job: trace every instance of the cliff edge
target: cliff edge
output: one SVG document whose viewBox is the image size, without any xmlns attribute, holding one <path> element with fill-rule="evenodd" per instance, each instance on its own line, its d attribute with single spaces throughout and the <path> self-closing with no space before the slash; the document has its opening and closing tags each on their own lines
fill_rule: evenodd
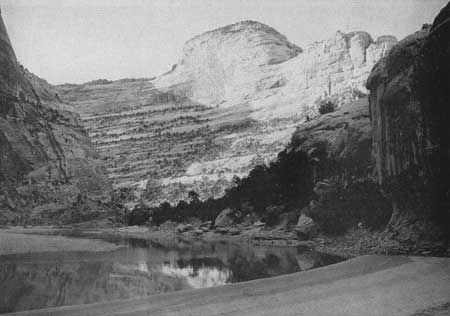
<svg viewBox="0 0 450 316">
<path fill-rule="evenodd" d="M 64 106 L 58 96 L 45 81 L 31 74 L 18 63 L 3 22 L 0 16 L 0 223 L 13 223 L 17 224 L 32 223 L 67 223 L 92 219 L 101 213 L 108 214 L 111 210 L 106 204 L 110 201 L 111 186 L 101 163 L 84 129 L 80 126 L 78 116 L 70 111 L 64 110 Z"/>
<path fill-rule="evenodd" d="M 367 86 L 370 91 L 369 97 L 373 140 L 373 156 L 375 163 L 376 179 L 393 201 L 393 215 L 388 225 L 387 236 L 391 241 L 398 241 L 416 248 L 418 244 L 430 241 L 442 241 L 442 248 L 448 247 L 449 207 L 449 139 L 450 131 L 448 123 L 450 116 L 449 104 L 450 70 L 450 3 L 439 14 L 431 27 L 426 26 L 420 31 L 407 37 L 394 46 L 388 55 L 375 66 L 367 82 Z"/>
</svg>

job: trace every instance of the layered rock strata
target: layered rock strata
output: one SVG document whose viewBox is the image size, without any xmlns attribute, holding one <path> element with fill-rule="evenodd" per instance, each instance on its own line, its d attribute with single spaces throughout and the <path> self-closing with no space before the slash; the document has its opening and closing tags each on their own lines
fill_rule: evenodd
<svg viewBox="0 0 450 316">
<path fill-rule="evenodd" d="M 81 85 L 66 85 L 57 87 L 60 98 L 71 103 L 79 113 L 102 158 L 116 187 L 136 189 L 143 198 L 155 205 L 165 200 L 173 202 L 185 197 L 189 190 L 198 191 L 202 199 L 220 196 L 230 184 L 234 175 L 245 176 L 255 165 L 272 161 L 288 142 L 297 125 L 317 115 L 317 109 L 321 99 L 330 99 L 338 106 L 364 96 L 367 91 L 363 85 L 373 65 L 390 50 L 397 39 L 390 36 L 383 36 L 374 41 L 366 32 L 337 33 L 329 40 L 314 43 L 302 49 L 292 44 L 280 33 L 266 25 L 251 21 L 244 21 L 199 35 L 186 43 L 181 59 L 169 72 L 160 77 L 146 80 L 121 80 L 113 82 L 102 80 Z"/>
</svg>

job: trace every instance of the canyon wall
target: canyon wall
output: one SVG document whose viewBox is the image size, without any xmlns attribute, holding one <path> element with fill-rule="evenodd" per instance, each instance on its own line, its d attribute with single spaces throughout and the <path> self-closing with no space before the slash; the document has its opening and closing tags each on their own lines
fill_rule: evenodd
<svg viewBox="0 0 450 316">
<path fill-rule="evenodd" d="M 301 151 L 308 153 L 308 157 L 314 171 L 314 182 L 322 181 L 326 179 L 333 179 L 343 184 L 350 182 L 355 179 L 369 178 L 371 174 L 371 157 L 372 139 L 367 97 L 357 100 L 344 105 L 336 111 L 316 118 L 299 126 L 292 136 L 290 144 L 287 148 L 287 152 L 296 151 Z"/>
<path fill-rule="evenodd" d="M 370 95 L 344 104 L 335 111 L 309 120 L 298 126 L 288 146 L 278 155 L 278 159 L 267 167 L 258 167 L 252 170 L 247 178 L 241 179 L 225 198 L 226 206 L 245 212 L 250 209 L 263 214 L 267 218 L 274 217 L 285 218 L 285 212 L 305 215 L 326 234 L 341 234 L 354 227 L 383 229 L 367 247 L 382 253 L 433 255 L 449 255 L 449 245 L 450 207 L 449 162 L 450 76 L 450 3 L 436 18 L 432 26 L 424 25 L 423 29 L 407 37 L 391 48 L 390 52 L 375 65 L 367 81 Z M 287 188 L 294 187 L 298 200 L 285 188 L 279 194 L 277 190 L 281 184 Z M 264 192 L 255 199 L 249 199 L 247 192 L 254 190 Z M 280 196 L 266 198 L 274 191 Z M 259 205 L 262 199 L 266 204 Z M 281 177 L 283 181 L 275 182 Z"/>
<path fill-rule="evenodd" d="M 338 31 L 331 38 L 313 43 L 302 49 L 288 42 L 285 36 L 266 25 L 252 21 L 244 21 L 202 34 L 187 42 L 183 51 L 183 56 L 170 72 L 156 79 L 155 86 L 162 90 L 169 89 L 175 85 L 186 95 L 195 101 L 206 105 L 224 108 L 237 105 L 249 107 L 252 111 L 251 117 L 261 121 L 276 117 L 304 116 L 307 111 L 314 115 L 314 102 L 319 98 L 333 98 L 338 104 L 353 99 L 356 94 L 367 92 L 364 83 L 374 64 L 398 41 L 393 36 L 382 36 L 375 40 L 366 32 L 352 32 L 348 34 Z"/>
<path fill-rule="evenodd" d="M 291 183 L 302 183 L 302 187 L 310 187 L 310 193 L 306 192 L 310 202 L 298 206 L 297 215 L 301 213 L 311 217 L 324 233 L 333 235 L 343 233 L 357 225 L 372 229 L 381 229 L 386 225 L 392 213 L 392 209 L 389 199 L 384 196 L 376 182 L 372 180 L 373 165 L 371 157 L 372 145 L 372 135 L 367 96 L 358 100 L 343 105 L 334 112 L 323 115 L 306 122 L 299 126 L 293 135 L 290 143 L 282 154 L 288 157 L 307 156 L 306 160 L 295 168 L 304 170 L 305 174 L 313 174 L 309 180 L 299 177 L 292 179 Z M 280 165 L 280 160 L 275 163 Z"/>
<path fill-rule="evenodd" d="M 173 202 L 186 197 L 188 190 L 196 190 L 202 199 L 221 196 L 232 181 L 234 175 L 245 176 L 254 166 L 273 160 L 279 151 L 283 150 L 298 125 L 317 115 L 321 100 L 330 100 L 338 106 L 362 98 L 366 94 L 365 81 L 375 63 L 389 51 L 397 40 L 391 36 L 382 36 L 374 41 L 367 32 L 337 33 L 329 39 L 300 48 L 288 41 L 286 37 L 267 25 L 251 21 L 244 21 L 199 35 L 187 42 L 179 62 L 167 73 L 157 78 L 150 79 L 109 81 L 101 80 L 80 85 L 64 85 L 56 87 L 60 98 L 70 103 L 81 116 L 82 120 L 103 160 L 115 187 L 125 191 L 129 189 L 153 205 L 167 200 Z"/>
<path fill-rule="evenodd" d="M 420 31 L 407 37 L 394 46 L 388 55 L 377 64 L 369 77 L 367 85 L 370 90 L 370 107 L 373 135 L 373 156 L 375 163 L 376 178 L 393 201 L 394 213 L 388 227 L 389 237 L 416 248 L 418 240 L 447 240 L 442 247 L 448 247 L 449 207 L 449 140 L 450 130 L 448 124 L 450 116 L 449 106 L 450 68 L 449 58 L 450 54 L 450 5 L 447 5 L 436 18 L 432 26 L 426 26 Z"/>
<path fill-rule="evenodd" d="M 111 212 L 105 204 L 109 201 L 112 192 L 110 183 L 86 132 L 81 126 L 77 115 L 67 110 L 70 106 L 62 104 L 57 94 L 48 83 L 30 73 L 18 63 L 3 22 L 0 17 L 0 223 L 24 223 L 28 222 L 39 223 L 79 221 L 89 219 L 95 214 Z"/>
</svg>

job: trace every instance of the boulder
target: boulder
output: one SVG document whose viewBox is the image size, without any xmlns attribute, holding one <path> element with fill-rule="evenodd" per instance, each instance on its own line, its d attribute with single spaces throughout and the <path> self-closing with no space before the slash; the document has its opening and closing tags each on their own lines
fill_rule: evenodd
<svg viewBox="0 0 450 316">
<path fill-rule="evenodd" d="M 236 228 L 229 228 L 228 231 L 229 234 L 232 235 L 238 235 L 242 232 L 238 229 Z"/>
<path fill-rule="evenodd" d="M 303 240 L 309 239 L 313 237 L 317 234 L 317 227 L 313 219 L 303 214 L 299 217 L 297 225 L 295 228 L 295 230 L 299 238 Z"/>
<path fill-rule="evenodd" d="M 253 225 L 256 227 L 264 227 L 266 224 L 264 222 L 260 221 L 256 221 Z"/>
<path fill-rule="evenodd" d="M 227 227 L 231 226 L 234 222 L 235 218 L 234 217 L 234 212 L 232 209 L 228 208 L 226 208 L 219 214 L 215 220 L 214 225 L 215 228 L 220 227 Z"/>
<path fill-rule="evenodd" d="M 227 229 L 229 228 L 221 227 L 217 227 L 216 229 L 215 227 L 215 232 L 221 234 L 227 234 L 229 230 Z"/>
<path fill-rule="evenodd" d="M 193 225 L 189 224 L 179 224 L 176 228 L 176 229 L 178 233 L 182 233 L 193 230 L 194 229 Z"/>
<path fill-rule="evenodd" d="M 287 212 L 280 214 L 279 219 L 279 224 L 278 226 L 283 229 L 287 230 L 293 226 L 297 224 L 296 223 L 298 219 L 298 211 L 289 211 L 291 212 Z"/>
<path fill-rule="evenodd" d="M 192 233 L 193 235 L 198 236 L 202 235 L 204 232 L 204 231 L 200 229 L 195 229 L 197 230 L 193 230 Z"/>
<path fill-rule="evenodd" d="M 225 227 L 219 227 L 215 229 L 215 232 L 221 234 L 226 235 L 224 234 L 233 235 L 238 235 L 242 232 L 239 229 L 230 227 L 229 228 Z"/>
<path fill-rule="evenodd" d="M 199 225 L 199 229 L 201 229 L 205 228 L 209 230 L 210 229 L 212 225 L 212 221 L 208 221 L 204 222 Z"/>
</svg>

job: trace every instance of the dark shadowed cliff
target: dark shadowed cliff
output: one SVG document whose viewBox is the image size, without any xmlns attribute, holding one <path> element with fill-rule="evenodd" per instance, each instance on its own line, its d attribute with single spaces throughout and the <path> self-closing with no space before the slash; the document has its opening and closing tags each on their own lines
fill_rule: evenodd
<svg viewBox="0 0 450 316">
<path fill-rule="evenodd" d="M 444 240 L 442 247 L 448 247 L 449 207 L 449 146 L 450 129 L 449 125 L 450 111 L 449 105 L 450 71 L 450 5 L 447 5 L 436 18 L 431 27 L 425 27 L 420 31 L 407 37 L 394 46 L 388 55 L 375 66 L 366 84 L 370 90 L 370 108 L 373 133 L 373 154 L 376 176 L 384 191 L 391 197 L 394 209 L 394 213 L 387 229 L 389 238 L 417 248 L 418 240 Z"/>
<path fill-rule="evenodd" d="M 33 75 L 19 65 L 7 34 L 4 24 L 0 17 L 0 222 L 24 223 L 29 221 L 34 223 L 67 222 L 87 220 L 103 212 L 107 213 L 111 210 L 102 203 L 110 200 L 111 187 L 106 177 L 105 172 L 89 139 L 87 134 L 79 124 L 77 115 L 64 109 L 58 97 L 45 81 Z"/>
</svg>

